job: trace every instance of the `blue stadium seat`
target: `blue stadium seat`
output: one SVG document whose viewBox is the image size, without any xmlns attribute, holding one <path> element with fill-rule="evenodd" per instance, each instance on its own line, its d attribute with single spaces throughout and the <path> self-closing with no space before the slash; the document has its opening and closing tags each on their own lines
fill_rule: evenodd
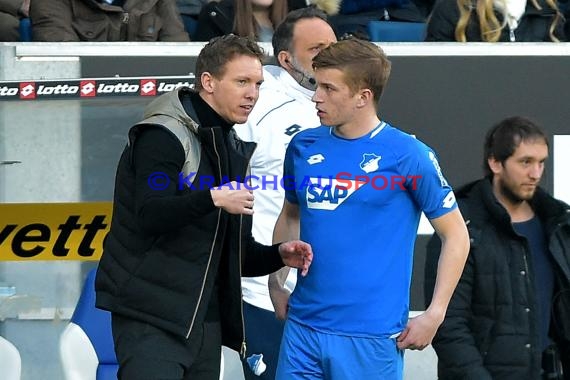
<svg viewBox="0 0 570 380">
<path fill-rule="evenodd" d="M 96 269 L 92 269 L 89 273 L 69 324 L 62 333 L 60 340 L 60 356 L 66 380 L 85 380 L 89 379 L 104 380 L 116 380 L 118 368 L 117 360 L 115 354 L 111 328 L 111 313 L 95 308 L 95 292 L 94 285 Z"/>
<path fill-rule="evenodd" d="M 20 19 L 19 29 L 20 39 L 21 42 L 28 42 L 32 41 L 32 29 L 31 22 L 30 18 L 24 18 Z"/>
<path fill-rule="evenodd" d="M 417 42 L 424 41 L 426 33 L 426 23 L 392 21 L 370 21 L 367 26 L 369 36 L 371 41 L 376 42 Z"/>
<path fill-rule="evenodd" d="M 189 15 L 183 14 L 181 16 L 185 29 L 188 34 L 190 38 L 190 40 L 192 40 L 198 24 L 197 17 Z"/>
</svg>

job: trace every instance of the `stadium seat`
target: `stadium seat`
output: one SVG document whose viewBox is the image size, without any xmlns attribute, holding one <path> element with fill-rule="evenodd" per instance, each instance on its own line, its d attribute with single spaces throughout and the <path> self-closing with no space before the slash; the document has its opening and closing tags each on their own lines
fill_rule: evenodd
<svg viewBox="0 0 570 380">
<path fill-rule="evenodd" d="M 32 29 L 31 22 L 30 18 L 24 18 L 20 19 L 19 29 L 20 39 L 21 42 L 27 42 L 32 41 Z"/>
<path fill-rule="evenodd" d="M 70 322 L 63 332 L 60 338 L 60 354 L 65 380 L 117 380 L 118 365 L 114 350 L 111 325 L 111 313 L 95 308 L 95 292 L 94 285 L 96 268 L 89 272 Z M 222 352 L 220 379 L 225 379 L 224 374 L 224 357 Z M 231 375 L 230 379 L 235 380 L 235 376 Z M 6 380 L 3 376 L 0 380 Z M 241 373 L 241 365 L 239 369 Z"/>
<path fill-rule="evenodd" d="M 370 21 L 367 25 L 368 33 L 371 41 L 376 42 L 417 42 L 424 41 L 426 33 L 426 23 L 391 21 Z"/>
<path fill-rule="evenodd" d="M 70 322 L 63 332 L 60 338 L 60 354 L 65 380 L 117 380 L 118 365 L 114 350 L 111 327 L 111 313 L 95 308 L 95 292 L 94 285 L 96 268 L 89 272 Z"/>
<path fill-rule="evenodd" d="M 190 40 L 192 40 L 198 24 L 197 17 L 195 16 L 188 15 L 182 14 L 181 16 L 185 29 L 188 34 L 190 38 Z"/>
<path fill-rule="evenodd" d="M 0 379 L 5 380 L 20 380 L 21 374 L 21 357 L 17 348 L 10 342 L 4 338 L 0 336 Z"/>
</svg>

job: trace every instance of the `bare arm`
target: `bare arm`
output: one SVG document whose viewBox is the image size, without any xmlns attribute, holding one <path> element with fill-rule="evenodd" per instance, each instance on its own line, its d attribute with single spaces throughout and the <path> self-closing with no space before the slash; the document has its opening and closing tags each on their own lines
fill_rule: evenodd
<svg viewBox="0 0 570 380">
<path fill-rule="evenodd" d="M 442 242 L 441 255 L 439 260 L 436 281 L 432 300 L 426 311 L 440 316 L 443 321 L 448 304 L 460 278 L 469 252 L 469 237 L 465 223 L 458 208 L 452 212 L 440 218 L 432 220 L 432 224 L 435 230 Z"/>
<path fill-rule="evenodd" d="M 298 206 L 285 200 L 282 210 L 277 220 L 273 234 L 273 243 L 299 239 L 299 210 Z M 275 309 L 276 317 L 280 319 L 285 319 L 287 312 L 287 305 L 290 294 L 285 287 L 285 283 L 290 270 L 290 267 L 283 267 L 282 269 L 269 275 L 268 286 L 271 300 Z"/>
<path fill-rule="evenodd" d="M 467 229 L 459 209 L 455 210 L 445 215 L 430 221 L 442 242 L 441 253 L 438 265 L 436 281 L 432 301 L 424 313 L 417 317 L 410 320 L 407 327 L 398 339 L 398 348 L 403 349 L 408 348 L 421 350 L 430 344 L 438 328 L 444 320 L 445 314 L 452 295 L 462 273 L 469 251 L 469 239 Z"/>
</svg>

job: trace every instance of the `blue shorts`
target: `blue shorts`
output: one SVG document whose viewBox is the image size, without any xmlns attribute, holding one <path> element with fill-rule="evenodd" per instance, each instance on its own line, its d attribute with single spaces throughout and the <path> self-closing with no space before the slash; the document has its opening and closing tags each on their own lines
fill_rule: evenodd
<svg viewBox="0 0 570 380">
<path fill-rule="evenodd" d="M 317 379 L 342 380 L 367 379 L 398 380 L 403 379 L 403 350 L 397 349 L 396 338 L 372 338 L 354 337 L 324 333 L 316 331 L 293 321 L 287 320 L 281 345 L 276 377 L 276 380 Z"/>
</svg>

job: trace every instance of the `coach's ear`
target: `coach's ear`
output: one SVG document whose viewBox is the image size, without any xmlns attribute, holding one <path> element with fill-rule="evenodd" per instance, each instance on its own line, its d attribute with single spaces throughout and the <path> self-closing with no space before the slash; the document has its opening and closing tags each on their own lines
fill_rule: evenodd
<svg viewBox="0 0 570 380">
<path fill-rule="evenodd" d="M 202 88 L 202 89 L 208 93 L 212 93 L 214 90 L 215 86 L 214 79 L 213 75 L 209 72 L 203 72 L 201 75 L 200 80 Z"/>
</svg>

